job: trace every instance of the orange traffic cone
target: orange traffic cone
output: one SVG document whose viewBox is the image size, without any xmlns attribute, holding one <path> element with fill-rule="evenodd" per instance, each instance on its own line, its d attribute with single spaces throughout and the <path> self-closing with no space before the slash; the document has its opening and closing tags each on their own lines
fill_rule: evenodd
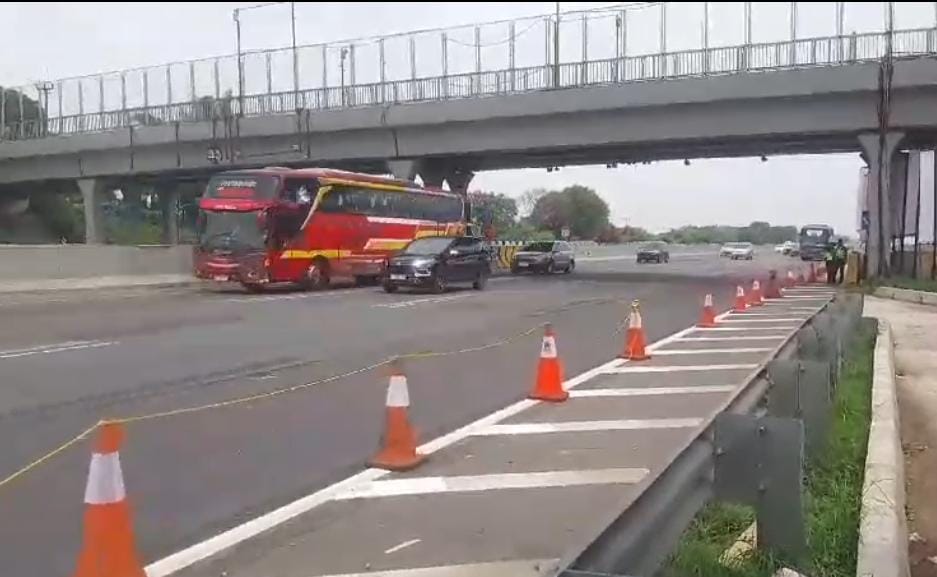
<svg viewBox="0 0 937 577">
<path fill-rule="evenodd" d="M 640 305 L 638 300 L 634 300 L 631 305 L 631 311 L 629 317 L 629 325 L 626 336 L 625 349 L 621 356 L 629 360 L 636 361 L 645 360 L 651 357 L 646 351 L 646 338 L 643 326 L 643 322 L 640 311 Z"/>
<path fill-rule="evenodd" d="M 558 356 L 555 334 L 551 324 L 547 324 L 545 328 L 537 370 L 535 386 L 529 395 L 531 399 L 554 402 L 563 402 L 569 397 L 569 393 L 562 387 L 562 366 Z"/>
<path fill-rule="evenodd" d="M 809 283 L 816 283 L 818 279 L 817 278 L 817 273 L 815 267 L 813 263 L 811 263 L 809 269 L 807 281 Z"/>
<path fill-rule="evenodd" d="M 759 280 L 755 279 L 757 280 L 753 280 L 752 287 L 751 291 L 749 295 L 749 305 L 753 307 L 758 306 L 762 306 L 764 303 L 762 296 Z"/>
<path fill-rule="evenodd" d="M 133 532 L 130 507 L 126 495 L 119 455 L 119 449 L 123 441 L 124 434 L 122 424 L 108 423 L 101 426 L 94 446 L 85 493 L 84 531 L 82 548 L 79 554 L 74 577 L 146 577 L 137 554 Z"/>
<path fill-rule="evenodd" d="M 715 313 L 713 305 L 713 299 L 711 294 L 706 294 L 704 301 L 704 304 L 701 319 L 697 326 L 704 328 L 708 328 L 715 327 L 716 325 Z"/>
<path fill-rule="evenodd" d="M 794 274 L 792 270 L 788 269 L 786 279 L 783 288 L 793 288 L 796 286 L 797 282 L 795 278 Z"/>
<path fill-rule="evenodd" d="M 748 309 L 748 302 L 747 302 L 743 287 L 741 285 L 737 285 L 735 303 L 733 308 L 734 312 L 743 312 Z"/>
<path fill-rule="evenodd" d="M 385 432 L 383 438 L 383 447 L 369 462 L 371 466 L 394 471 L 402 471 L 411 469 L 419 465 L 425 459 L 425 455 L 418 453 L 416 449 L 417 443 L 417 434 L 410 424 L 408 416 L 409 398 L 407 379 L 398 363 L 394 362 L 391 366 L 391 372 L 386 399 L 386 411 Z"/>
</svg>

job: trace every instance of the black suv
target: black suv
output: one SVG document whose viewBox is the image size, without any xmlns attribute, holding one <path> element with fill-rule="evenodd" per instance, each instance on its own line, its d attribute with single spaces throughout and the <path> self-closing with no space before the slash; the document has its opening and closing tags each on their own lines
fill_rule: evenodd
<svg viewBox="0 0 937 577">
<path fill-rule="evenodd" d="M 428 237 L 413 240 L 397 255 L 389 259 L 383 281 L 383 287 L 386 292 L 391 293 L 402 287 L 427 288 L 439 293 L 445 292 L 450 284 L 462 282 L 471 283 L 476 290 L 483 290 L 491 273 L 491 257 L 482 239 L 474 237 Z"/>
</svg>

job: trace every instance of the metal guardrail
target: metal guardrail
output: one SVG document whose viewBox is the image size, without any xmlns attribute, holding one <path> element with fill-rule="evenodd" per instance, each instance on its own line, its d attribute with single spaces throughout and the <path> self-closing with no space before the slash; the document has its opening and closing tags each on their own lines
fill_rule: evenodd
<svg viewBox="0 0 937 577">
<path fill-rule="evenodd" d="M 9 123 L 0 131 L 0 140 L 21 140 L 106 131 L 120 128 L 206 121 L 229 121 L 236 117 L 297 113 L 304 110 L 316 111 L 496 96 L 546 90 L 618 84 L 655 80 L 813 67 L 834 66 L 881 60 L 886 54 L 889 34 L 882 32 L 714 48 L 567 63 L 477 72 L 346 86 L 223 97 L 205 97 L 187 102 L 89 113 Z M 937 54 L 937 27 L 892 32 L 892 54 L 896 59 Z"/>
<path fill-rule="evenodd" d="M 862 315 L 862 295 L 841 293 L 794 335 L 736 397 L 725 411 L 670 464 L 648 489 L 597 538 L 584 547 L 558 574 L 562 577 L 582 577 L 586 575 L 654 575 L 699 511 L 710 499 L 737 502 L 754 506 L 758 520 L 758 545 L 782 554 L 786 559 L 795 560 L 805 552 L 802 492 L 802 472 L 806 459 L 817 455 L 823 446 L 831 417 L 832 397 L 849 341 Z"/>
</svg>

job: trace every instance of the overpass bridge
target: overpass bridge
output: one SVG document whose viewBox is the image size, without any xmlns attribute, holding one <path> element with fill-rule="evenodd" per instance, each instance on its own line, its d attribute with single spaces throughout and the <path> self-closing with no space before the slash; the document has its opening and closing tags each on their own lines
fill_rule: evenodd
<svg viewBox="0 0 937 577">
<path fill-rule="evenodd" d="M 465 191 L 473 173 L 480 170 L 604 163 L 610 165 L 668 159 L 857 151 L 874 161 L 871 182 L 890 187 L 889 162 L 897 148 L 932 148 L 937 134 L 937 27 L 844 35 L 840 14 L 835 37 L 796 38 L 796 4 L 792 3 L 791 40 L 709 48 L 705 39 L 703 48 L 677 52 L 666 51 L 666 8 L 662 8 L 660 53 L 628 56 L 620 29 L 615 35 L 615 57 L 588 59 L 588 17 L 582 16 L 583 59 L 569 63 L 550 59 L 550 27 L 546 22 L 545 62 L 531 67 L 515 66 L 516 27 L 510 26 L 510 66 L 502 69 L 482 71 L 478 27 L 476 31 L 476 68 L 471 73 L 447 74 L 449 56 L 443 56 L 442 75 L 356 84 L 329 86 L 325 76 L 321 87 L 273 91 L 273 58 L 267 53 L 266 90 L 248 94 L 239 75 L 239 95 L 220 95 L 221 75 L 215 60 L 214 96 L 197 98 L 197 61 L 189 64 L 191 95 L 182 102 L 173 102 L 173 65 L 166 66 L 167 104 L 149 105 L 149 73 L 144 71 L 144 107 L 128 108 L 127 73 L 120 73 L 120 103 L 114 110 L 106 107 L 105 75 L 100 75 L 98 111 L 82 109 L 84 79 L 78 83 L 79 113 L 64 116 L 63 89 L 59 91 L 57 116 L 44 115 L 7 124 L 0 146 L 0 185 L 20 190 L 47 182 L 76 182 L 85 198 L 88 240 L 99 240 L 94 211 L 96 196 L 128 179 L 157 181 L 168 193 L 179 179 L 202 179 L 219 170 L 266 165 L 329 165 L 422 178 L 424 182 Z M 879 212 L 890 214 L 887 202 L 870 216 L 875 229 Z M 746 3 L 748 20 L 745 40 L 751 40 L 750 3 Z M 627 21 L 629 11 L 623 10 L 614 21 Z M 383 39 L 380 68 L 384 68 Z"/>
</svg>

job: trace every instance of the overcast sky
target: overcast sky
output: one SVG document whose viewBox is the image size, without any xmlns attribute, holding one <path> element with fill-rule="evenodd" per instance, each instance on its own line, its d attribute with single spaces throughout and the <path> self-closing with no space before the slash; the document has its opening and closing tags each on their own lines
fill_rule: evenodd
<svg viewBox="0 0 937 577">
<path fill-rule="evenodd" d="M 578 182 L 595 188 L 611 205 L 613 221 L 659 230 L 686 224 L 746 224 L 755 219 L 780 224 L 828 222 L 844 233 L 853 234 L 860 161 L 857 154 L 759 159 L 694 160 L 689 167 L 678 161 L 607 169 L 603 167 L 568 167 L 551 174 L 542 169 L 491 172 L 477 175 L 471 188 L 518 196 L 529 187 L 557 188 Z M 0 4 L 0 85 L 27 85 L 41 79 L 52 79 L 233 53 L 236 46 L 232 10 L 251 3 L 10 3 Z M 305 45 L 408 31 L 546 14 L 555 8 L 551 2 L 459 3 L 308 3 L 296 3 L 298 44 Z M 244 50 L 289 46 L 289 7 L 276 6 L 242 13 Z M 668 49 L 676 50 L 699 46 L 703 3 L 685 3 L 668 11 Z M 730 45 L 742 42 L 742 3 L 710 3 L 710 45 Z M 752 34 L 755 42 L 785 39 L 789 33 L 788 2 L 755 3 Z M 628 12 L 628 53 L 656 52 L 659 11 L 652 7 Z M 798 5 L 798 37 L 833 35 L 833 2 Z M 847 3 L 845 31 L 881 30 L 884 22 L 881 3 Z M 544 42 L 537 19 L 518 24 L 517 65 L 542 59 Z M 899 3 L 895 27 L 931 26 L 934 19 L 932 2 Z M 450 74 L 473 65 L 472 28 L 451 34 Z M 500 68 L 506 56 L 503 25 L 483 28 L 485 68 Z M 615 33 L 602 32 L 615 24 L 612 17 L 590 28 L 590 58 L 615 53 Z M 439 66 L 438 33 L 419 38 L 417 63 L 422 75 Z M 577 60 L 582 40 L 577 18 L 570 18 L 561 33 L 564 60 Z M 366 56 L 377 44 L 364 42 L 358 48 L 358 82 L 366 82 L 378 73 L 375 58 Z M 406 52 L 388 47 L 388 76 L 408 74 Z M 301 65 L 319 82 L 321 54 L 308 50 Z M 562 2 L 564 12 L 608 6 L 608 2 Z M 338 50 L 331 50 L 328 57 L 337 65 Z M 288 81 L 286 74 L 278 73 L 275 82 Z"/>
</svg>

